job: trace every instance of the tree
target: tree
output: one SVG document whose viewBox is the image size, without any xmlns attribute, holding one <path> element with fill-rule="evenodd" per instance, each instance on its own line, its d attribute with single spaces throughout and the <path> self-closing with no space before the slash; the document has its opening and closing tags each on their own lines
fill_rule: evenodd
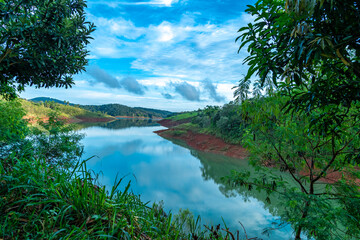
<svg viewBox="0 0 360 240">
<path fill-rule="evenodd" d="M 249 69 L 239 88 L 249 82 L 254 75 L 258 76 L 260 84 L 264 85 L 269 77 L 276 86 L 278 94 L 265 98 L 248 100 L 243 106 L 243 118 L 248 121 L 248 137 L 246 142 L 254 158 L 253 164 L 258 167 L 269 162 L 289 172 L 299 189 L 292 189 L 285 181 L 265 173 L 264 179 L 253 179 L 246 173 L 235 173 L 231 179 L 240 185 L 257 186 L 270 192 L 277 191 L 279 186 L 284 189 L 283 193 L 287 198 L 288 209 L 282 219 L 291 222 L 296 232 L 295 236 L 298 240 L 304 232 L 309 236 L 319 239 L 337 239 L 339 232 L 345 232 L 339 238 L 358 236 L 360 213 L 352 206 L 360 204 L 358 189 L 351 175 L 360 176 L 350 170 L 360 164 L 359 120 L 360 80 L 360 2 L 356 0 L 335 1 L 329 0 L 262 0 L 247 8 L 247 12 L 256 17 L 256 21 L 239 30 L 242 34 L 236 39 L 241 42 L 240 49 L 247 46 L 250 54 L 244 61 L 249 64 Z M 342 177 L 336 184 L 326 184 L 325 190 L 314 187 L 320 180 L 328 175 L 330 171 L 339 172 Z M 305 170 L 305 177 L 299 174 Z M 329 201 L 334 201 L 336 205 L 331 205 Z M 346 202 L 352 202 L 348 207 Z"/>
<path fill-rule="evenodd" d="M 348 160 L 349 153 L 359 155 L 360 136 L 359 119 L 355 122 L 350 113 L 339 128 L 348 134 L 336 135 L 321 135 L 316 132 L 308 132 L 308 126 L 313 116 L 304 114 L 293 116 L 289 114 L 284 114 L 281 110 L 289 98 L 275 95 L 270 97 L 256 98 L 245 101 L 241 107 L 242 119 L 241 128 L 245 129 L 246 134 L 243 135 L 243 143 L 251 153 L 251 164 L 255 166 L 260 174 L 253 176 L 246 172 L 234 172 L 230 179 L 232 183 L 252 189 L 264 189 L 269 195 L 276 191 L 286 210 L 280 216 L 283 223 L 290 222 L 294 228 L 296 239 L 300 239 L 302 233 L 317 239 L 344 239 L 360 236 L 360 211 L 353 207 L 360 204 L 360 199 L 358 193 L 358 185 L 354 179 L 360 178 L 360 174 L 354 166 L 354 162 Z M 289 173 L 289 178 L 285 179 L 281 176 L 272 173 L 270 169 L 263 167 L 268 165 Z M 357 109 L 352 107 L 351 113 L 356 113 Z M 355 206 L 350 206 L 346 202 L 352 202 Z M 316 110 L 311 115 L 319 114 Z"/>
<path fill-rule="evenodd" d="M 21 108 L 21 104 L 17 101 L 13 101 L 9 102 L 0 100 L 0 158 L 3 154 L 3 151 L 10 151 L 6 146 L 16 143 L 24 139 L 28 135 L 29 131 L 27 123 L 23 118 L 25 114 L 24 110 Z"/>
<path fill-rule="evenodd" d="M 85 21 L 85 14 L 84 9 L 87 3 L 83 0 L 0 0 L 0 94 L 9 99 L 14 98 L 17 92 L 23 91 L 25 86 L 34 86 L 38 88 L 43 87 L 47 88 L 52 87 L 70 87 L 74 84 L 72 76 L 84 70 L 87 63 L 86 57 L 88 52 L 85 48 L 91 38 L 90 35 L 94 30 L 94 24 Z"/>
<path fill-rule="evenodd" d="M 358 0 L 333 1 L 329 0 L 288 0 L 284 1 L 274 0 L 259 1 L 253 6 L 249 6 L 247 12 L 256 17 L 256 22 L 240 29 L 241 35 L 236 39 L 241 42 L 240 49 L 247 46 L 250 54 L 244 61 L 250 65 L 245 81 L 249 81 L 251 76 L 258 75 L 261 82 L 264 83 L 267 77 L 271 77 L 274 83 L 287 91 L 293 98 L 293 107 L 309 110 L 331 104 L 350 106 L 352 102 L 360 100 L 360 41 L 360 4 Z M 305 91 L 293 93 L 300 89 Z"/>
</svg>

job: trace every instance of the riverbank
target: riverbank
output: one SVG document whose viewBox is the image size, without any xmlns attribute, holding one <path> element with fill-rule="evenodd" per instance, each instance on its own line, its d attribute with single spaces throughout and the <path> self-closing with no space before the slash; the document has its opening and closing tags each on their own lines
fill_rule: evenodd
<svg viewBox="0 0 360 240">
<path fill-rule="evenodd" d="M 163 130 L 155 131 L 155 133 L 164 138 L 169 139 L 176 139 L 184 142 L 190 147 L 196 150 L 211 153 L 224 155 L 230 157 L 241 159 L 246 159 L 249 155 L 247 149 L 237 144 L 231 144 L 227 143 L 222 139 L 213 135 L 202 133 L 201 134 L 200 129 L 187 123 L 191 123 L 191 119 L 174 120 L 168 119 L 164 119 L 157 122 L 161 125 L 168 128 Z M 348 175 L 344 172 L 335 171 L 330 169 L 325 177 L 320 178 L 320 181 L 326 183 L 336 183 L 341 179 L 343 174 Z M 298 173 L 303 176 L 307 176 L 311 173 L 305 169 L 301 171 Z M 270 168 L 276 167 L 273 163 L 267 162 L 263 165 Z M 356 179 L 355 182 L 360 186 L 360 179 Z"/>
<path fill-rule="evenodd" d="M 165 119 L 157 122 L 164 127 L 168 127 L 168 129 L 163 130 L 155 131 L 155 133 L 162 137 L 169 139 L 177 139 L 185 142 L 190 147 L 200 151 L 212 153 L 217 154 L 221 154 L 226 156 L 235 158 L 244 159 L 248 157 L 249 153 L 245 148 L 240 145 L 226 143 L 223 139 L 217 137 L 209 134 L 201 133 L 195 128 L 189 128 L 189 125 L 182 126 L 180 125 L 188 123 L 191 121 L 189 119 L 185 119 L 177 121 L 168 119 Z"/>
</svg>

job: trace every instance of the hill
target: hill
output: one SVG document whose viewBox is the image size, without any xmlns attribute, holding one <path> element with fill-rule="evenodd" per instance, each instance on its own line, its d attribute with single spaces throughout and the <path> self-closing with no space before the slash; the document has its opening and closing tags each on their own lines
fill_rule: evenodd
<svg viewBox="0 0 360 240">
<path fill-rule="evenodd" d="M 108 114 L 112 116 L 123 116 L 136 117 L 157 118 L 164 118 L 169 116 L 173 114 L 172 112 L 161 110 L 145 108 L 137 107 L 134 108 L 119 104 L 107 104 L 103 105 L 81 105 L 80 107 L 87 110 L 95 112 L 102 112 Z"/>
<path fill-rule="evenodd" d="M 47 118 L 48 115 L 52 113 L 57 113 L 61 117 L 68 120 L 69 122 L 92 121 L 106 121 L 113 120 L 113 117 L 103 113 L 89 111 L 85 109 L 75 106 L 65 105 L 64 102 L 56 99 L 46 98 L 37 98 L 38 102 L 31 100 L 29 101 L 24 99 L 20 99 L 21 104 L 26 113 L 26 118 L 31 121 L 35 121 L 35 119 L 42 119 Z"/>
<path fill-rule="evenodd" d="M 37 98 L 30 99 L 30 101 L 35 102 L 44 102 L 42 103 L 49 102 L 53 102 L 61 104 L 63 104 L 67 105 L 68 102 L 59 100 L 57 99 L 52 98 L 48 97 L 35 97 Z M 70 103 L 69 105 L 75 105 L 71 103 Z"/>
<path fill-rule="evenodd" d="M 115 104 L 93 105 L 81 105 L 70 103 L 66 101 L 63 101 L 56 99 L 45 97 L 32 98 L 31 101 L 36 102 L 52 102 L 64 105 L 74 106 L 93 112 L 107 114 L 111 116 L 126 116 L 133 117 L 156 118 L 165 118 L 170 116 L 174 114 L 173 112 L 162 110 L 148 108 L 136 107 L 130 107 L 125 105 L 119 104 L 113 103 Z"/>
</svg>

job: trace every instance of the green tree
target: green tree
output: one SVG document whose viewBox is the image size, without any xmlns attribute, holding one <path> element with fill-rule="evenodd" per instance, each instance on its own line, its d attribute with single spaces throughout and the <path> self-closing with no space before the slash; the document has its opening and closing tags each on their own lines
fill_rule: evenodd
<svg viewBox="0 0 360 240">
<path fill-rule="evenodd" d="M 256 18 L 255 22 L 239 30 L 241 34 L 236 40 L 241 42 L 240 48 L 247 47 L 250 54 L 244 61 L 249 64 L 249 69 L 244 79 L 240 82 L 239 89 L 249 83 L 251 77 L 258 76 L 261 86 L 265 85 L 270 77 L 280 94 L 270 97 L 249 100 L 242 106 L 243 119 L 247 121 L 248 129 L 247 145 L 252 153 L 253 164 L 258 167 L 262 164 L 271 163 L 290 173 L 294 180 L 298 185 L 298 189 L 291 189 L 286 182 L 269 174 L 264 175 L 263 179 L 253 179 L 246 173 L 234 173 L 233 180 L 241 185 L 256 186 L 269 192 L 278 191 L 279 186 L 284 189 L 282 193 L 286 196 L 287 214 L 282 220 L 291 222 L 296 232 L 295 238 L 300 240 L 302 232 L 318 239 L 342 239 L 346 236 L 359 237 L 359 213 L 356 208 L 347 206 L 346 202 L 352 202 L 351 206 L 360 204 L 357 186 L 351 177 L 352 173 L 359 177 L 351 169 L 360 164 L 359 149 L 359 138 L 360 62 L 360 6 L 357 0 L 334 1 L 330 0 L 262 0 L 247 8 L 247 12 Z M 322 178 L 326 178 L 330 171 L 339 172 L 342 177 L 336 184 L 325 184 L 325 190 L 314 187 Z M 305 176 L 300 174 L 305 171 Z"/>
<path fill-rule="evenodd" d="M 21 108 L 21 104 L 17 101 L 8 102 L 6 101 L 0 100 L 0 155 L 2 155 L 2 151 L 9 150 L 7 149 L 2 149 L 6 146 L 20 141 L 26 137 L 29 132 L 27 125 L 27 123 L 23 118 L 25 114 L 24 110 Z"/>
<path fill-rule="evenodd" d="M 256 22 L 240 29 L 241 34 L 236 40 L 241 42 L 240 49 L 247 46 L 250 54 L 244 61 L 249 64 L 249 69 L 244 81 L 249 81 L 253 75 L 258 75 L 260 82 L 264 84 L 267 77 L 271 78 L 275 84 L 292 93 L 296 90 L 307 90 L 291 96 L 297 99 L 294 106 L 310 109 L 332 104 L 349 106 L 352 102 L 360 99 L 359 93 L 360 89 L 360 9 L 358 0 L 333 1 L 329 0 L 288 0 L 284 1 L 274 0 L 259 1 L 247 9 L 248 13 L 256 17 Z"/>
<path fill-rule="evenodd" d="M 353 154 L 359 154 L 360 136 L 359 120 L 354 121 L 352 115 L 358 109 L 352 108 L 349 115 L 345 118 L 339 128 L 348 134 L 336 135 L 322 135 L 315 132 L 308 132 L 308 126 L 314 117 L 304 114 L 293 116 L 289 114 L 284 114 L 281 110 L 289 98 L 277 96 L 250 99 L 242 104 L 242 119 L 245 119 L 242 127 L 246 130 L 243 143 L 249 150 L 251 154 L 251 162 L 264 177 L 253 176 L 246 172 L 234 172 L 230 178 L 232 182 L 253 189 L 264 189 L 269 193 L 278 192 L 286 210 L 280 218 L 285 222 L 290 222 L 295 230 L 296 239 L 300 239 L 302 233 L 317 239 L 343 239 L 360 236 L 359 228 L 360 212 L 346 203 L 351 200 L 355 205 L 360 203 L 358 192 L 358 186 L 355 181 L 360 175 L 351 160 Z M 270 169 L 262 167 L 271 165 L 289 173 L 294 181 L 286 181 L 279 176 L 272 174 Z M 311 115 L 319 114 L 316 110 Z"/>
<path fill-rule="evenodd" d="M 87 63 L 86 57 L 88 52 L 85 48 L 89 41 L 90 35 L 94 30 L 94 24 L 85 21 L 85 12 L 86 2 L 83 0 L 0 0 L 0 94 L 7 98 L 15 98 L 17 91 L 23 91 L 25 86 L 46 87 L 71 87 L 74 83 L 71 75 L 76 74 L 85 69 L 84 67 Z"/>
</svg>

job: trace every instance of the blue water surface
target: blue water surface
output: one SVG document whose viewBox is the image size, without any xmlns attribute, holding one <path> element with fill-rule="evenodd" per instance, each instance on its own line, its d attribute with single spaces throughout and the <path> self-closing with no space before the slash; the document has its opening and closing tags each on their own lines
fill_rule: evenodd
<svg viewBox="0 0 360 240">
<path fill-rule="evenodd" d="M 125 177 L 120 188 L 124 188 L 129 181 L 131 181 L 131 190 L 136 194 L 141 195 L 142 201 L 151 203 L 163 201 L 165 210 L 175 213 L 182 209 L 189 209 L 195 216 L 200 215 L 203 223 L 209 225 L 223 224 L 223 219 L 231 231 L 239 230 L 244 237 L 244 232 L 239 222 L 243 223 L 249 238 L 254 237 L 265 239 L 292 239 L 292 230 L 290 226 L 271 232 L 270 236 L 262 235 L 264 228 L 273 227 L 272 223 L 278 221 L 276 204 L 272 205 L 266 204 L 264 194 L 257 195 L 254 191 L 250 194 L 233 188 L 222 182 L 221 177 L 228 175 L 232 169 L 245 169 L 249 168 L 247 161 L 196 151 L 160 137 L 153 132 L 165 128 L 152 122 L 140 123 L 125 119 L 120 122 L 87 127 L 79 130 L 86 135 L 83 141 L 85 153 L 84 158 L 91 158 L 86 165 L 96 173 L 100 173 L 99 181 L 108 188 L 112 187 L 116 178 Z"/>
</svg>

